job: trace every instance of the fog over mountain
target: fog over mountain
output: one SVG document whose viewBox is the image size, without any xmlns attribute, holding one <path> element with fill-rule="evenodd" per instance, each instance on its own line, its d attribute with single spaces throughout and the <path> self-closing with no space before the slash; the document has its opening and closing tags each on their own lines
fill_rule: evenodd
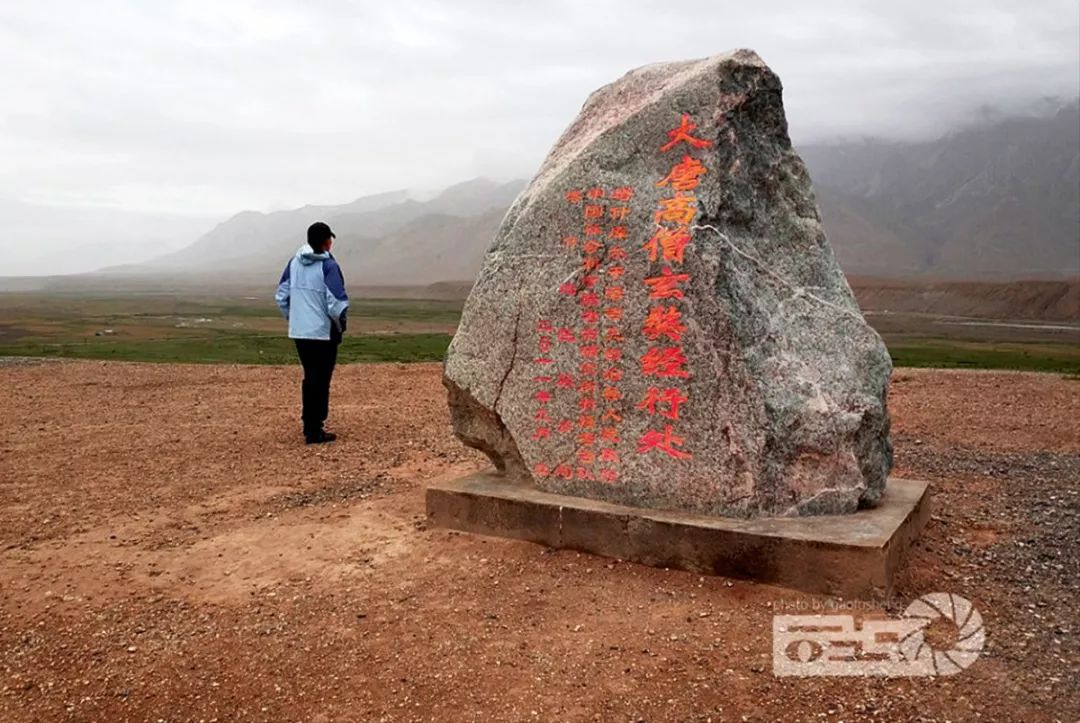
<svg viewBox="0 0 1080 723">
<path fill-rule="evenodd" d="M 930 142 L 908 142 L 872 140 L 806 146 L 801 151 L 809 167 L 829 237 L 842 267 L 848 275 L 909 279 L 1005 280 L 1074 277 L 1080 272 L 1080 103 L 1073 101 L 1044 109 L 1045 114 L 984 121 Z M 314 220 L 328 220 L 340 239 L 334 250 L 351 282 L 368 285 L 422 285 L 442 281 L 469 281 L 474 277 L 507 207 L 526 183 L 522 180 L 505 183 L 479 179 L 453 186 L 425 202 L 404 191 L 376 194 L 339 206 L 310 206 L 267 214 L 247 211 L 235 215 L 185 248 L 146 263 L 109 269 L 108 274 L 191 274 L 201 278 L 227 267 L 232 279 L 257 282 L 272 278 L 302 241 L 305 227 Z"/>
<path fill-rule="evenodd" d="M 1041 117 L 1030 115 L 980 123 L 932 141 L 910 143 L 874 140 L 853 143 L 805 146 L 800 150 L 810 169 L 826 229 L 846 273 L 890 277 L 988 280 L 1066 277 L 1080 273 L 1080 104 L 1075 100 Z"/>
<path fill-rule="evenodd" d="M 0 267 L 0 275 L 35 276 L 78 273 L 105 266 L 147 261 L 169 250 L 184 248 L 215 222 L 214 217 L 133 211 L 121 209 L 78 206 L 53 206 L 0 199 L 0 242 L 4 251 Z"/>
<path fill-rule="evenodd" d="M 644 0 L 514 3 L 479 0 L 372 3 L 307 0 L 153 3 L 130 0 L 41 0 L 0 6 L 0 192 L 0 276 L 91 269 L 169 252 L 244 208 L 268 213 L 314 202 L 337 205 L 392 189 L 443 189 L 465 178 L 527 178 L 591 92 L 633 68 L 658 61 L 700 58 L 738 47 L 753 47 L 781 77 L 792 137 L 799 146 L 870 137 L 925 142 L 974 122 L 1037 111 L 1042 98 L 1076 96 L 1080 87 L 1080 8 L 1074 0 L 871 3 L 777 0 L 737 4 L 693 0 L 672 4 Z M 12 206 L 30 210 L 30 223 L 17 222 Z"/>
</svg>

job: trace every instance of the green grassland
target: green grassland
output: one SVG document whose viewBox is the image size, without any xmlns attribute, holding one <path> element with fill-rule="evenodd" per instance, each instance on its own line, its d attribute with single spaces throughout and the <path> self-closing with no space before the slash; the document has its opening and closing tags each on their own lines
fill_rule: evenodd
<svg viewBox="0 0 1080 723">
<path fill-rule="evenodd" d="M 0 346 L 0 356 L 58 357 L 84 359 L 173 363 L 285 364 L 297 361 L 295 347 L 287 337 L 264 334 L 223 334 L 213 336 L 148 339 L 87 340 L 67 342 L 28 342 Z M 449 334 L 433 333 L 409 334 L 369 334 L 346 337 L 339 350 L 339 363 L 391 362 L 418 362 L 442 359 L 451 338 Z"/>
<path fill-rule="evenodd" d="M 0 294 L 0 356 L 57 357 L 151 362 L 271 364 L 293 363 L 296 359 L 295 347 L 285 336 L 285 324 L 272 300 L 255 296 L 181 297 L 146 295 L 112 295 L 17 294 Z M 461 302 L 417 299 L 365 299 L 355 301 L 349 313 L 350 330 L 339 351 L 340 362 L 412 362 L 442 359 L 460 315 Z"/>
<path fill-rule="evenodd" d="M 0 293 L 0 356 L 57 357 L 151 362 L 281 364 L 295 363 L 295 348 L 285 336 L 284 324 L 271 299 L 253 295 L 211 296 Z M 952 326 L 927 317 L 868 317 L 885 339 L 896 366 L 985 369 L 1012 369 L 1080 375 L 1080 340 L 1076 331 L 1058 327 Z M 461 312 L 460 300 L 355 299 L 350 310 L 350 330 L 338 354 L 341 363 L 434 361 L 442 359 Z"/>
<path fill-rule="evenodd" d="M 976 342 L 960 342 L 943 338 L 931 339 L 909 339 L 892 343 L 885 337 L 895 367 L 1021 370 L 1058 373 L 1072 375 L 1080 375 L 1080 349 L 1074 345 L 1054 344 Z"/>
</svg>

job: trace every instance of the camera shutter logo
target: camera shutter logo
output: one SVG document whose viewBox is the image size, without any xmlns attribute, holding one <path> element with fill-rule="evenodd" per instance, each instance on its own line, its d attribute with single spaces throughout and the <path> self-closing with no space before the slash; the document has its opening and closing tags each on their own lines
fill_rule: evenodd
<svg viewBox="0 0 1080 723">
<path fill-rule="evenodd" d="M 778 615 L 773 618 L 773 669 L 776 676 L 874 676 L 893 677 L 955 675 L 973 664 L 985 645 L 986 635 L 981 615 L 967 599 L 950 593 L 932 593 L 913 601 L 898 619 L 864 619 L 860 627 L 856 627 L 854 616 L 846 614 Z M 937 619 L 950 622 L 957 627 L 956 643 L 947 650 L 936 650 L 926 639 L 926 631 Z"/>
<path fill-rule="evenodd" d="M 904 611 L 905 618 L 926 620 L 922 627 L 910 633 L 900 641 L 900 652 L 904 659 L 931 669 L 935 675 L 953 675 L 969 667 L 979 656 L 985 643 L 985 631 L 981 615 L 968 600 L 957 595 L 944 593 L 931 593 L 915 600 Z M 943 618 L 953 622 L 958 629 L 956 642 L 950 650 L 934 650 L 925 640 L 926 630 L 933 621 Z"/>
</svg>

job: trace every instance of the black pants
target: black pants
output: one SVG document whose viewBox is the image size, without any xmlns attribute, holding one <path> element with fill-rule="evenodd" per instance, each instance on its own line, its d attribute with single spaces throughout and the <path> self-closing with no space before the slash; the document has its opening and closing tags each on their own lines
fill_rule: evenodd
<svg viewBox="0 0 1080 723">
<path fill-rule="evenodd" d="M 337 341 L 302 339 L 294 339 L 304 372 L 302 387 L 302 411 L 303 431 L 306 436 L 316 434 L 321 430 L 328 415 L 329 396 L 331 380 L 336 363 L 338 348 Z"/>
</svg>

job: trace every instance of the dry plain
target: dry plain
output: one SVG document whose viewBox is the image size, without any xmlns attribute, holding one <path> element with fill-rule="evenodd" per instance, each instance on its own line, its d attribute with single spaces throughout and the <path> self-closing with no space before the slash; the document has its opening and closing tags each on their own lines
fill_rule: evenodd
<svg viewBox="0 0 1080 723">
<path fill-rule="evenodd" d="M 982 658 L 958 676 L 931 679 L 780 679 L 770 674 L 772 612 L 837 602 L 749 582 L 661 570 L 524 543 L 426 529 L 422 494 L 429 481 L 481 468 L 486 462 L 451 436 L 438 364 L 346 365 L 334 379 L 332 426 L 342 437 L 332 446 L 299 445 L 295 412 L 298 367 L 8 360 L 0 368 L 0 720 L 11 720 L 544 720 L 846 720 L 1080 720 L 1077 578 L 1080 568 L 1080 380 L 1055 374 L 897 369 L 890 395 L 898 474 L 931 480 L 935 514 L 900 578 L 898 597 L 859 614 L 899 613 L 913 597 L 941 590 L 971 599 L 985 618 L 989 641 Z"/>
</svg>

